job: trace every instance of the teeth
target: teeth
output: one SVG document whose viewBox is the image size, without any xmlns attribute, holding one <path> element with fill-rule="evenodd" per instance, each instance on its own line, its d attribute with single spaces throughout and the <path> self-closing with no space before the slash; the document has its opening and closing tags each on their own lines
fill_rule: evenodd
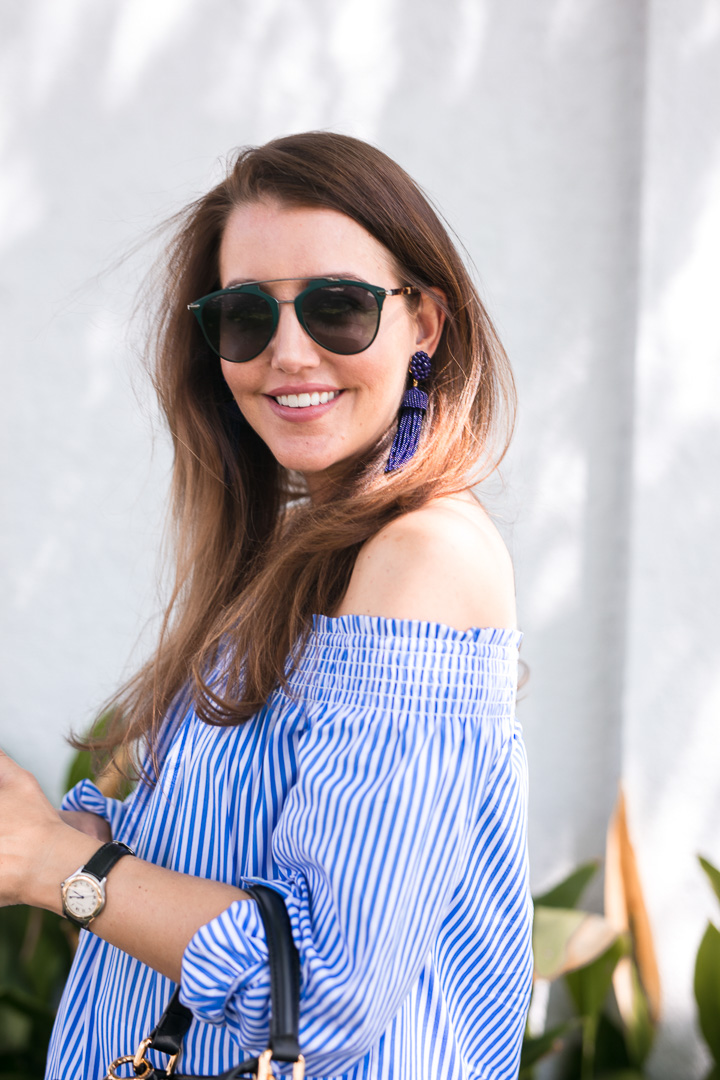
<svg viewBox="0 0 720 1080">
<path fill-rule="evenodd" d="M 295 394 L 277 396 L 275 399 L 280 405 L 293 408 L 304 408 L 315 405 L 324 404 L 332 400 L 338 396 L 339 391 L 335 392 L 319 392 Z"/>
</svg>

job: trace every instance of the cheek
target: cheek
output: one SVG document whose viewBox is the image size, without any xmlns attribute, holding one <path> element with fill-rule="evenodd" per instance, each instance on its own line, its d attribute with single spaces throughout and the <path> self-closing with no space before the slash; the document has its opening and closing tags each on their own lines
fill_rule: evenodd
<svg viewBox="0 0 720 1080">
<path fill-rule="evenodd" d="M 373 397 L 379 411 L 386 413 L 395 413 L 400 406 L 407 383 L 407 368 L 404 363 L 399 364 L 396 356 L 391 360 L 387 357 L 373 369 L 372 382 Z"/>
<path fill-rule="evenodd" d="M 248 377 L 252 374 L 244 370 L 245 365 L 228 363 L 227 361 L 221 361 L 222 367 L 222 373 L 226 383 L 231 392 L 236 399 L 250 391 L 252 379 Z"/>
</svg>

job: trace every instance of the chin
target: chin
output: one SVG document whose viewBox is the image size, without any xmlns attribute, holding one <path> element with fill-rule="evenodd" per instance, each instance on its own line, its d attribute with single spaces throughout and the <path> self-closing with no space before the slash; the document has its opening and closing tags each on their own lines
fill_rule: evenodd
<svg viewBox="0 0 720 1080">
<path fill-rule="evenodd" d="M 311 444 L 303 446 L 280 441 L 266 440 L 269 448 L 279 465 L 289 471 L 303 475 L 310 487 L 322 482 L 326 476 L 329 480 L 337 471 L 341 476 L 347 468 L 374 448 L 376 442 L 367 443 L 363 442 L 361 446 L 349 447 L 343 443 L 339 446 L 326 442 L 324 446 Z"/>
<path fill-rule="evenodd" d="M 285 465 L 287 469 L 302 475 L 307 481 L 310 486 L 332 476 L 337 470 L 342 472 L 342 466 L 347 463 L 344 459 L 343 461 L 335 461 L 319 465 L 314 463 L 302 462 L 299 461 Z"/>
<path fill-rule="evenodd" d="M 310 476 L 315 475 L 321 475 L 334 467 L 341 459 L 330 456 L 311 455 L 288 452 L 275 452 L 271 446 L 273 454 L 280 465 L 289 471 L 295 472 Z"/>
<path fill-rule="evenodd" d="M 336 464 L 345 455 L 328 440 L 321 440 L 306 436 L 305 438 L 287 439 L 263 439 L 279 464 L 289 470 L 299 472 L 322 472 Z"/>
<path fill-rule="evenodd" d="M 318 456 L 288 454 L 275 456 L 279 464 L 289 471 L 302 476 L 310 492 L 319 492 L 328 482 L 332 483 L 333 477 L 339 478 L 343 476 L 350 463 L 356 459 L 356 455 Z"/>
</svg>

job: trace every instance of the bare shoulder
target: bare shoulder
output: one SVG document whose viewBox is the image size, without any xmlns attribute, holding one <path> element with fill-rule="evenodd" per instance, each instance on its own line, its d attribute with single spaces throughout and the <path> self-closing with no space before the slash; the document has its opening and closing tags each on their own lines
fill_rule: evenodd
<svg viewBox="0 0 720 1080">
<path fill-rule="evenodd" d="M 393 521 L 365 544 L 358 557 L 348 590 L 336 614 L 362 614 L 440 622 L 461 629 L 488 626 L 514 628 L 516 623 L 513 569 L 507 549 L 490 517 L 473 496 L 469 492 L 438 499 Z"/>
</svg>

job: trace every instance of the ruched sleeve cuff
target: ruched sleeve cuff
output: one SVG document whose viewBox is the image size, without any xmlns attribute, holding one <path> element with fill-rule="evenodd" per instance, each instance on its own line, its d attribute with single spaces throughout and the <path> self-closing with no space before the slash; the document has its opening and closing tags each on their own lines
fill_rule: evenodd
<svg viewBox="0 0 720 1080">
<path fill-rule="evenodd" d="M 122 819 L 125 807 L 122 801 L 104 796 L 95 784 L 88 779 L 83 779 L 72 788 L 64 797 L 61 803 L 60 810 L 84 811 L 96 814 L 104 819 L 109 823 L 113 836 L 117 835 Z"/>
<path fill-rule="evenodd" d="M 267 945 L 261 917 L 254 900 L 239 900 L 195 933 L 185 950 L 182 963 L 181 1000 L 198 1019 L 217 1025 L 229 1023 L 234 1027 L 240 1044 L 249 1049 L 263 1049 L 267 1041 L 269 1018 L 269 990 L 270 986 Z"/>
</svg>

